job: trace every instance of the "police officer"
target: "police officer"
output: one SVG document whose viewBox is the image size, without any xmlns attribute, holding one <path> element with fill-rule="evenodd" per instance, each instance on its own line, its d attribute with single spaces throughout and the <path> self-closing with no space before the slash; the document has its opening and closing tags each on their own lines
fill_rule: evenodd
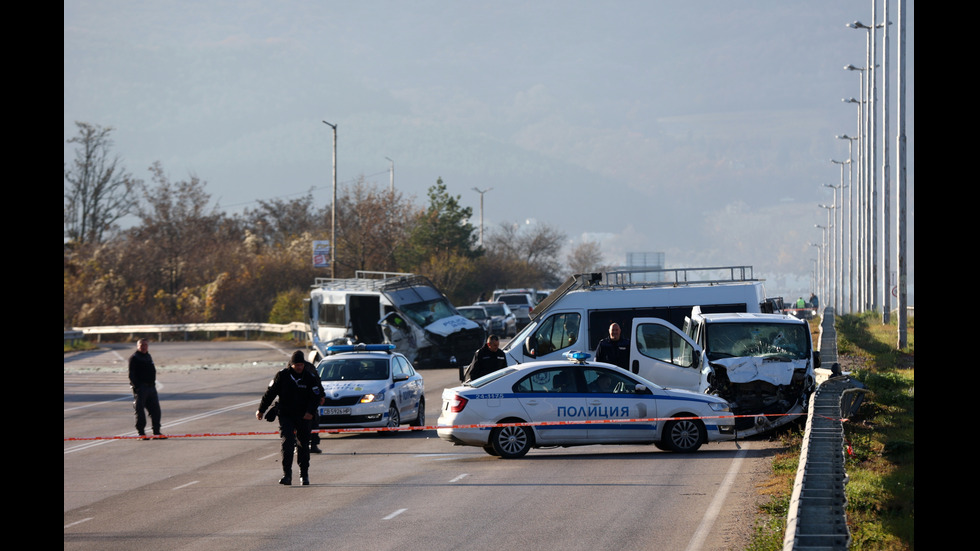
<svg viewBox="0 0 980 551">
<path fill-rule="evenodd" d="M 161 433 L 161 411 L 158 394 L 155 385 L 155 365 L 151 356 L 148 352 L 148 343 L 146 339 L 142 338 L 137 341 L 137 350 L 130 356 L 128 364 L 128 373 L 134 398 L 134 409 L 136 420 L 135 426 L 140 437 L 147 440 L 145 433 L 146 421 L 145 411 L 150 413 L 152 432 L 157 439 L 166 438 Z"/>
<path fill-rule="evenodd" d="M 503 351 L 499 349 L 499 338 L 496 334 L 492 334 L 487 337 L 486 344 L 476 351 L 471 362 L 464 372 L 463 381 L 471 381 L 503 368 L 507 366 L 506 356 Z"/>
<path fill-rule="evenodd" d="M 602 339 L 597 346 L 595 357 L 596 361 L 609 363 L 618 366 L 623 369 L 628 370 L 630 350 L 630 340 L 621 337 L 621 327 L 616 323 L 612 323 L 609 328 L 609 337 Z"/>
<path fill-rule="evenodd" d="M 322 388 L 317 378 L 306 368 L 306 364 L 302 351 L 297 350 L 293 355 L 289 366 L 278 372 L 270 383 L 260 402 L 256 415 L 260 421 L 274 399 L 278 397 L 278 413 L 281 441 L 281 449 L 283 476 L 278 483 L 291 486 L 292 476 L 292 462 L 295 449 L 302 485 L 310 485 L 308 471 L 309 467 L 312 421 L 322 398 Z"/>
</svg>

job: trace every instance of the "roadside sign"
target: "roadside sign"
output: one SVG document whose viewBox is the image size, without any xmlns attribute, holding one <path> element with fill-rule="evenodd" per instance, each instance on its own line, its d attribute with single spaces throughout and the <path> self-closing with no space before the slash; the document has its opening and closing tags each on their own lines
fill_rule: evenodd
<svg viewBox="0 0 980 551">
<path fill-rule="evenodd" d="M 330 268 L 330 257 L 331 249 L 329 240 L 313 240 L 313 268 Z"/>
</svg>

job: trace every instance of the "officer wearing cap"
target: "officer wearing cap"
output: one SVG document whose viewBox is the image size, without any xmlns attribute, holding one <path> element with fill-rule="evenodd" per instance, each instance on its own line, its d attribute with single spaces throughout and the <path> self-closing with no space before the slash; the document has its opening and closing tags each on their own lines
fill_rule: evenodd
<svg viewBox="0 0 980 551">
<path fill-rule="evenodd" d="M 309 477 L 310 443 L 313 420 L 323 395 L 322 387 L 317 377 L 306 368 L 307 364 L 302 351 L 298 350 L 292 355 L 290 365 L 277 373 L 262 397 L 255 417 L 261 420 L 274 399 L 278 398 L 278 413 L 281 441 L 281 451 L 283 476 L 278 483 L 291 486 L 292 478 L 292 463 L 295 450 L 300 471 L 301 485 L 309 485 Z"/>
</svg>

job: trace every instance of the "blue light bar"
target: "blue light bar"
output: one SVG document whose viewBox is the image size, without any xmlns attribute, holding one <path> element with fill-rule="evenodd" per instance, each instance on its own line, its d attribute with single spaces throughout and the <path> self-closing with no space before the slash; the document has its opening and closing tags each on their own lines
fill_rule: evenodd
<svg viewBox="0 0 980 551">
<path fill-rule="evenodd" d="M 395 344 L 370 344 L 358 343 L 360 344 L 346 345 L 332 345 L 327 348 L 327 353 L 331 354 L 343 352 L 392 352 L 395 348 Z"/>
<path fill-rule="evenodd" d="M 583 363 L 591 358 L 591 354 L 585 352 L 579 351 L 570 351 L 563 354 L 564 357 L 570 361 L 577 363 Z"/>
</svg>

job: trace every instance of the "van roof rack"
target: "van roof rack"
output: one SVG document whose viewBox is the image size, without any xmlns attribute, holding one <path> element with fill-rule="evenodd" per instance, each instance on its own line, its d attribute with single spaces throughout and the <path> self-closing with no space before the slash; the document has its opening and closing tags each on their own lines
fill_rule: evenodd
<svg viewBox="0 0 980 551">
<path fill-rule="evenodd" d="M 366 271 L 355 271 L 355 278 L 335 278 L 317 277 L 312 287 L 326 290 L 381 291 L 391 285 L 400 283 L 420 277 L 410 273 Z"/>
<path fill-rule="evenodd" d="M 530 318 L 535 319 L 561 297 L 571 291 L 582 289 L 590 290 L 609 289 L 633 289 L 657 287 L 674 287 L 690 285 L 707 285 L 756 282 L 761 280 L 754 278 L 753 266 L 728 266 L 685 268 L 624 268 L 602 272 L 574 274 L 534 308 Z"/>
</svg>

